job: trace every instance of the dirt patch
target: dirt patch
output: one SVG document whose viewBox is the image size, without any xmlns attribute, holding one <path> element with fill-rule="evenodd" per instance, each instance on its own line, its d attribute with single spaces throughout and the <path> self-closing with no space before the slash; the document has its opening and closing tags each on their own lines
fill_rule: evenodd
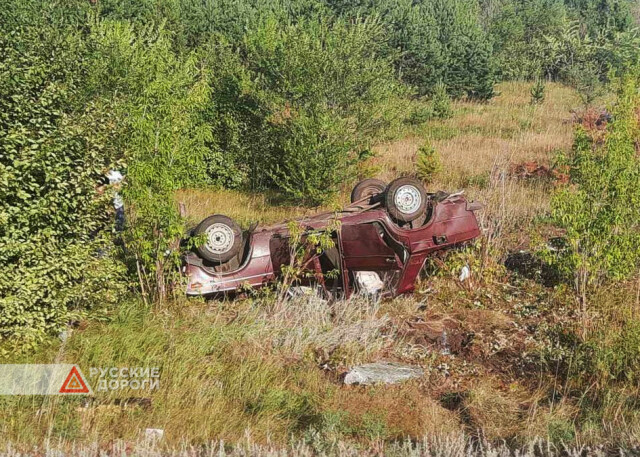
<svg viewBox="0 0 640 457">
<path fill-rule="evenodd" d="M 466 330 L 460 322 L 454 319 L 447 317 L 433 319 L 427 320 L 417 319 L 406 321 L 399 330 L 399 334 L 414 344 L 423 346 L 432 347 L 443 353 L 461 354 L 467 350 L 472 345 L 474 334 Z"/>
<path fill-rule="evenodd" d="M 566 184 L 569 180 L 569 176 L 567 167 L 552 167 L 540 163 L 536 161 L 527 161 L 525 162 L 510 165 L 508 171 L 509 176 L 517 179 L 528 180 L 537 180 L 549 182 L 555 185 L 560 184 Z"/>
<path fill-rule="evenodd" d="M 525 278 L 533 280 L 547 287 L 553 287 L 559 284 L 561 280 L 560 274 L 557 269 L 541 260 L 541 259 L 532 253 L 527 251 L 520 251 L 508 253 L 504 264 L 507 269 Z"/>
</svg>

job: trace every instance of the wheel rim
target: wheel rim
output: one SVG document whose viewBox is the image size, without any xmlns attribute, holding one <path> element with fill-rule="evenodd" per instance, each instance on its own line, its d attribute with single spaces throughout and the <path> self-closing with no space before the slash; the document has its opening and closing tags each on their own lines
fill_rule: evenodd
<svg viewBox="0 0 640 457">
<path fill-rule="evenodd" d="M 394 197 L 394 202 L 397 209 L 404 214 L 413 214 L 419 209 L 422 203 L 422 197 L 419 191 L 415 186 L 409 185 L 404 185 L 397 190 Z"/>
<path fill-rule="evenodd" d="M 224 254 L 230 251 L 235 241 L 235 235 L 230 227 L 225 224 L 219 223 L 215 223 L 206 229 L 207 239 L 207 243 L 206 245 L 208 250 L 215 254 Z"/>
</svg>

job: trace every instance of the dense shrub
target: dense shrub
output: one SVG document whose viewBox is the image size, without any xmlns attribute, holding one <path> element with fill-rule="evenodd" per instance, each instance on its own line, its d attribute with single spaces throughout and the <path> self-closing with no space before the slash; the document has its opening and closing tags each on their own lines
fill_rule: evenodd
<svg viewBox="0 0 640 457">
<path fill-rule="evenodd" d="M 534 78 L 542 71 L 544 76 L 572 83 L 576 81 L 576 75 L 586 68 L 601 81 L 606 81 L 610 70 L 621 74 L 640 59 L 638 34 L 634 27 L 630 12 L 631 1 L 623 0 L 597 1 L 593 0 L 568 1 L 554 0 L 502 0 L 497 8 L 485 5 L 484 14 L 493 42 L 498 71 L 503 79 Z"/>
<path fill-rule="evenodd" d="M 337 13 L 349 17 L 377 15 L 381 18 L 388 33 L 388 49 L 393 52 L 400 50 L 394 61 L 402 80 L 414 87 L 421 95 L 433 93 L 437 83 L 441 81 L 445 83 L 450 93 L 456 97 L 466 95 L 483 99 L 490 98 L 493 94 L 493 85 L 495 81 L 491 43 L 480 22 L 480 10 L 476 1 L 450 0 L 422 1 L 400 0 L 373 0 L 361 2 L 348 2 L 337 0 L 327 1 Z"/>
<path fill-rule="evenodd" d="M 442 163 L 439 154 L 432 146 L 427 143 L 420 147 L 417 153 L 416 168 L 416 172 L 419 178 L 423 180 L 427 184 L 431 183 L 436 174 L 442 171 Z"/>
<path fill-rule="evenodd" d="M 0 271 L 0 337 L 12 337 L 25 343 L 37 341 L 45 331 L 56 331 L 92 305 L 114 303 L 120 290 L 119 286 L 120 270 L 107 251 L 108 245 L 100 234 L 110 225 L 109 194 L 99 195 L 98 183 L 114 158 L 112 139 L 112 112 L 109 106 L 91 104 L 75 109 L 81 96 L 80 85 L 86 59 L 82 41 L 77 34 L 37 27 L 11 29 L 0 35 Z"/>
<path fill-rule="evenodd" d="M 207 66 L 218 71 L 214 73 L 213 93 L 215 110 L 211 120 L 222 143 L 222 149 L 233 155 L 237 169 L 242 170 L 253 189 L 276 187 L 286 196 L 310 204 L 324 202 L 353 172 L 353 167 L 375 138 L 399 118 L 398 95 L 402 94 L 402 89 L 395 79 L 389 57 L 380 56 L 385 32 L 378 21 L 368 20 L 350 24 L 344 21 L 330 22 L 323 19 L 315 19 L 284 26 L 271 17 L 245 35 L 238 53 L 225 43 L 210 44 L 206 60 Z"/>
<path fill-rule="evenodd" d="M 430 93 L 433 86 L 442 78 L 446 60 L 443 47 L 438 38 L 439 27 L 434 16 L 428 11 L 427 6 L 420 2 L 414 2 L 410 0 L 387 1 L 351 2 L 336 0 L 331 0 L 327 2 L 336 13 L 344 17 L 353 18 L 363 16 L 376 15 L 381 18 L 388 33 L 388 49 L 393 52 L 400 51 L 396 56 L 395 63 L 398 73 L 404 81 L 416 87 L 420 94 Z"/>
<path fill-rule="evenodd" d="M 538 77 L 541 69 L 545 67 L 549 47 L 548 38 L 557 36 L 562 30 L 568 20 L 566 8 L 562 0 L 504 0 L 499 3 L 499 7 L 495 7 L 490 10 L 485 8 L 489 30 L 493 43 L 496 61 L 496 68 L 502 78 L 507 79 L 516 79 Z"/>
<path fill-rule="evenodd" d="M 184 224 L 180 217 L 173 193 L 183 187 L 216 184 L 211 178 L 213 174 L 221 179 L 234 175 L 232 167 L 222 166 L 225 158 L 215 145 L 211 126 L 203 118 L 210 99 L 208 72 L 199 66 L 195 53 L 178 54 L 172 49 L 171 40 L 163 27 L 134 27 L 127 23 L 104 21 L 95 25 L 91 38 L 91 69 L 88 86 L 91 92 L 112 101 L 117 109 L 121 153 L 127 164 L 126 173 L 127 178 L 123 193 L 127 210 L 128 227 L 125 234 L 128 255 L 133 263 L 143 292 L 155 293 L 160 298 L 164 298 L 179 264 L 179 240 L 184 236 Z"/>
<path fill-rule="evenodd" d="M 539 105 L 543 103 L 546 97 L 545 93 L 546 85 L 544 79 L 538 78 L 531 87 L 530 92 L 531 96 L 530 105 Z"/>
<path fill-rule="evenodd" d="M 431 101 L 433 112 L 434 117 L 438 119 L 445 119 L 450 118 L 453 114 L 453 110 L 451 104 L 451 100 L 447 92 L 446 85 L 441 82 L 436 84 L 433 95 Z"/>
<path fill-rule="evenodd" d="M 570 185 L 559 190 L 552 199 L 552 218 L 565 232 L 566 247 L 554 253 L 551 257 L 564 271 L 573 275 L 579 293 L 584 300 L 588 287 L 606 278 L 615 279 L 624 278 L 637 271 L 640 264 L 640 163 L 637 157 L 637 146 L 640 140 L 640 123 L 638 117 L 640 102 L 637 88 L 640 81 L 637 76 L 626 76 L 621 82 L 617 104 L 613 112 L 613 120 L 604 131 L 587 131 L 579 126 L 572 153 L 566 160 L 570 173 Z"/>
</svg>

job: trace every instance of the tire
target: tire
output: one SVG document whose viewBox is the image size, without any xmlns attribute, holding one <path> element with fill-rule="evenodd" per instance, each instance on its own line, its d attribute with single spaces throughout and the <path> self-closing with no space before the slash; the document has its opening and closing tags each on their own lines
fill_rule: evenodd
<svg viewBox="0 0 640 457">
<path fill-rule="evenodd" d="M 351 204 L 361 200 L 362 200 L 366 197 L 370 197 L 369 204 L 375 203 L 377 199 L 381 202 L 382 198 L 378 197 L 385 192 L 387 185 L 384 181 L 378 179 L 371 178 L 360 181 L 354 188 L 351 193 Z"/>
<path fill-rule="evenodd" d="M 392 218 L 399 222 L 410 222 L 424 216 L 427 206 L 427 197 L 426 192 L 421 182 L 413 178 L 405 177 L 396 179 L 390 183 L 386 190 L 385 199 L 385 204 L 388 212 Z"/>
<path fill-rule="evenodd" d="M 196 248 L 198 254 L 204 259 L 218 264 L 222 264 L 227 262 L 239 254 L 242 246 L 242 232 L 238 224 L 228 217 L 223 215 L 212 215 L 203 220 L 194 231 L 195 236 L 206 234 L 206 242 Z"/>
</svg>

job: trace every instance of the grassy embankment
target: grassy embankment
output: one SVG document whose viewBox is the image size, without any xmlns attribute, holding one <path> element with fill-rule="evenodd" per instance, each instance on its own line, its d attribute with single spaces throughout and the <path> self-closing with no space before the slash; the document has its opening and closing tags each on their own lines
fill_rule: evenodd
<svg viewBox="0 0 640 457">
<path fill-rule="evenodd" d="M 416 150 L 427 139 L 442 156 L 444 170 L 430 188 L 465 189 L 469 196 L 487 203 L 481 222 L 488 233 L 482 248 L 450 257 L 437 274 L 422 281 L 415 295 L 377 304 L 357 299 L 328 306 L 313 299 L 278 305 L 265 296 L 233 301 L 178 300 L 146 309 L 134 301 L 106 314 L 107 319 L 82 323 L 64 344 L 56 341 L 20 361 L 47 363 L 56 360 L 79 364 L 81 368 L 117 366 L 161 367 L 160 388 L 143 401 L 117 402 L 140 392 L 98 393 L 89 403 L 79 398 L 2 398 L 1 442 L 40 443 L 47 439 L 107 445 L 118 439 L 135 442 L 148 427 L 165 429 L 165 445 L 198 444 L 213 440 L 236 442 L 249 436 L 252 442 L 285 445 L 294 437 L 319 450 L 335 449 L 341 442 L 379 449 L 381 441 L 465 433 L 520 446 L 538 437 L 558 442 L 635 444 L 639 421 L 633 422 L 633 407 L 613 400 L 585 413 L 589 406 L 567 381 L 545 365 L 541 355 L 550 352 L 549 329 L 572 318 L 573 295 L 562 287 L 551 288 L 507 271 L 503 266 L 507 253 L 528 248 L 548 207 L 552 183 L 546 179 L 524 179 L 513 176 L 513 165 L 529 161 L 550 165 L 555 150 L 569 148 L 572 141 L 572 110 L 580 105 L 572 90 L 551 83 L 543 106 L 530 106 L 529 84 L 511 83 L 499 85 L 500 95 L 487 104 L 456 103 L 454 117 L 397 132 L 400 139 L 377 146 L 378 155 L 369 165 L 387 180 L 412 170 Z M 214 212 L 227 214 L 245 224 L 253 220 L 271 222 L 306 214 L 308 209 L 271 205 L 269 197 L 234 192 L 188 190 L 177 195 L 194 222 Z M 344 387 L 339 376 L 354 364 L 382 359 L 418 364 L 427 370 L 425 378 L 394 386 Z M 463 286 L 455 279 L 462 263 L 472 265 L 472 279 Z M 612 301 L 624 302 L 636 293 L 620 287 Z M 447 330 L 450 354 L 443 355 L 441 334 Z M 601 293 L 611 303 L 610 290 Z M 346 201 L 347 188 L 340 198 Z"/>
</svg>

